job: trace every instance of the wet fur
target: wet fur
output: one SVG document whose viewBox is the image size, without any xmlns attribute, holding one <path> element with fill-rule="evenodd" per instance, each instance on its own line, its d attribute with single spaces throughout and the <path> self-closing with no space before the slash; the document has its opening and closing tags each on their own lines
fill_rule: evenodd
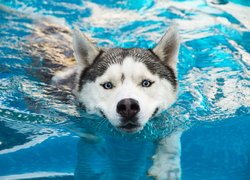
<svg viewBox="0 0 250 180">
<path fill-rule="evenodd" d="M 73 41 L 72 43 L 71 39 L 72 33 L 68 30 L 47 22 L 45 22 L 39 25 L 40 29 L 36 29 L 35 33 L 29 37 L 32 46 L 44 59 L 46 66 L 52 69 L 51 73 L 56 75 L 52 77 L 52 82 L 57 86 L 65 86 L 72 90 L 78 100 L 84 104 L 91 103 L 96 94 L 93 89 L 93 82 L 101 80 L 98 78 L 106 75 L 110 77 L 110 74 L 106 74 L 110 68 L 117 68 L 116 65 L 131 64 L 138 63 L 137 65 L 147 69 L 147 74 L 152 77 L 157 77 L 160 83 L 166 83 L 167 90 L 173 97 L 168 104 L 162 106 L 160 111 L 169 107 L 175 101 L 178 86 L 177 83 L 176 65 L 179 48 L 179 39 L 174 28 L 170 29 L 154 49 L 137 49 L 139 48 L 125 49 L 117 48 L 106 50 L 97 49 L 83 34 L 83 38 L 79 38 L 79 32 L 75 32 Z M 153 158 L 154 162 L 152 167 L 149 170 L 149 175 L 161 180 L 167 179 L 169 180 L 176 179 L 180 179 L 181 175 L 180 162 L 180 142 L 181 130 L 161 140 L 156 154 Z M 86 107 L 94 111 L 91 113 L 96 113 L 109 119 L 105 111 L 90 107 Z M 141 122 L 143 127 L 152 115 L 155 115 L 156 109 L 155 107 L 145 121 Z M 111 122 L 115 126 L 119 124 L 114 118 Z M 122 73 L 119 74 L 118 80 L 122 82 Z M 129 96 L 125 94 L 119 96 L 120 99 Z M 126 91 L 130 88 L 136 87 L 128 85 Z M 93 96 L 89 94 L 92 90 Z M 105 94 L 102 98 L 105 100 Z M 70 47 L 73 42 L 73 47 Z M 63 71 L 56 71 L 60 69 Z M 161 98 L 168 98 L 164 96 Z"/>
</svg>

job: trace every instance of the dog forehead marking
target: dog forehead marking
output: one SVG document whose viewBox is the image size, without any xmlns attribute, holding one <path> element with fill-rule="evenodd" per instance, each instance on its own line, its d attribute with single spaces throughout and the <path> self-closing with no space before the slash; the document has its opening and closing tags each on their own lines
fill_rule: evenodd
<svg viewBox="0 0 250 180">
<path fill-rule="evenodd" d="M 136 69 L 131 67 L 134 67 L 135 63 L 143 64 L 146 68 L 148 70 L 153 74 L 158 76 L 161 78 L 168 79 L 175 88 L 176 88 L 176 79 L 174 71 L 169 67 L 164 66 L 160 61 L 156 55 L 154 55 L 151 51 L 144 49 L 134 48 L 130 49 L 114 48 L 101 53 L 91 66 L 82 72 L 79 79 L 79 91 L 80 91 L 83 85 L 89 81 L 94 81 L 99 77 L 103 75 L 112 65 L 123 65 L 125 60 L 130 59 L 134 59 L 125 63 L 127 63 L 128 70 L 133 69 L 135 69 L 135 71 L 139 71 L 141 69 L 139 68 Z M 113 75 L 116 76 L 116 74 Z M 118 77 L 121 78 L 121 76 Z"/>
<path fill-rule="evenodd" d="M 121 82 L 123 82 L 125 78 L 124 74 L 122 72 L 121 78 Z"/>
<path fill-rule="evenodd" d="M 149 78 L 154 79 L 155 77 L 148 69 L 146 65 L 141 62 L 135 60 L 134 57 L 128 56 L 126 57 L 125 57 L 121 64 L 113 64 L 109 66 L 104 74 L 100 77 L 98 79 L 108 80 L 118 82 L 116 81 L 121 80 L 122 84 L 125 81 L 130 80 L 136 83 L 137 83 L 143 79 L 144 78 Z"/>
</svg>

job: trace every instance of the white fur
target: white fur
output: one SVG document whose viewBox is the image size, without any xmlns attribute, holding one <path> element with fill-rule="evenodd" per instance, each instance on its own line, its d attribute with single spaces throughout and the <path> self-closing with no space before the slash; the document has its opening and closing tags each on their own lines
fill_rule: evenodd
<svg viewBox="0 0 250 180">
<path fill-rule="evenodd" d="M 141 62 L 137 62 L 131 57 L 126 57 L 122 64 L 114 64 L 109 67 L 103 75 L 97 78 L 95 82 L 90 82 L 84 85 L 82 90 L 78 95 L 78 100 L 86 106 L 90 113 L 99 113 L 99 110 L 102 110 L 107 117 L 108 120 L 115 126 L 120 126 L 120 115 L 116 111 L 116 107 L 119 101 L 126 98 L 133 98 L 139 102 L 140 110 L 138 114 L 140 124 L 142 128 L 147 122 L 150 118 L 154 112 L 157 107 L 159 110 L 163 110 L 167 108 L 174 102 L 176 98 L 176 94 L 171 84 L 168 80 L 159 78 L 159 76 L 153 74 L 147 69 L 146 65 Z M 112 82 L 115 87 L 112 89 L 106 90 L 100 85 L 108 81 Z M 155 82 L 149 87 L 142 87 L 141 82 L 145 79 Z M 123 74 L 125 78 L 123 82 L 121 78 Z"/>
<path fill-rule="evenodd" d="M 177 180 L 181 179 L 181 166 L 180 162 L 181 150 L 181 145 L 180 140 L 183 130 L 179 129 L 178 130 L 167 137 L 162 139 L 159 144 L 157 150 L 156 154 L 153 157 L 153 165 L 149 170 L 149 175 L 154 177 L 158 180 Z"/>
<path fill-rule="evenodd" d="M 72 67 L 66 68 L 61 71 L 57 71 L 53 77 L 52 80 L 51 78 L 53 84 L 60 84 L 60 80 L 61 81 L 65 79 L 68 79 L 76 72 L 77 68 L 78 67 L 74 66 Z"/>
<path fill-rule="evenodd" d="M 104 73 L 93 82 L 86 82 L 79 93 L 77 86 L 74 92 L 78 100 L 84 104 L 88 112 L 101 115 L 99 111 L 102 111 L 110 122 L 116 127 L 121 125 L 120 119 L 121 119 L 120 115 L 116 112 L 116 108 L 119 101 L 126 98 L 131 98 L 139 101 L 140 111 L 138 114 L 138 121 L 141 127 L 136 130 L 141 130 L 147 122 L 150 119 L 156 108 L 159 108 L 159 112 L 168 108 L 176 99 L 176 92 L 170 82 L 166 79 L 162 79 L 157 75 L 151 73 L 144 63 L 137 61 L 131 57 L 126 57 L 122 64 L 111 64 Z M 180 138 L 182 131 L 180 130 L 161 140 L 158 147 L 156 155 L 153 156 L 153 165 L 149 170 L 149 174 L 159 180 L 177 180 L 181 178 L 180 159 Z M 73 47 L 77 65 L 72 69 L 67 69 L 53 77 L 53 81 L 58 82 L 62 81 L 76 72 L 76 82 L 78 82 L 81 71 L 92 64 L 99 51 L 87 38 L 78 31 L 76 31 L 73 40 Z M 176 72 L 176 65 L 179 48 L 179 38 L 174 28 L 172 26 L 166 33 L 158 44 L 153 50 L 155 54 L 159 57 L 164 64 L 171 67 Z M 141 82 L 146 79 L 155 82 L 149 87 L 142 87 Z M 106 82 L 110 82 L 114 85 L 114 89 L 105 89 L 100 85 Z"/>
</svg>

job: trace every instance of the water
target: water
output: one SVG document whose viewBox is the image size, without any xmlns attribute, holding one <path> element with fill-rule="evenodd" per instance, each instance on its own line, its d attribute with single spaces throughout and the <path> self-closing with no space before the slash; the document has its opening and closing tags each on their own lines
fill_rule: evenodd
<svg viewBox="0 0 250 180">
<path fill-rule="evenodd" d="M 39 178 L 73 179 L 74 175 L 78 179 L 95 179 L 99 178 L 108 179 L 151 179 L 147 174 L 147 170 L 152 164 L 151 158 L 156 148 L 155 142 L 180 127 L 187 129 L 182 138 L 182 180 L 209 179 L 217 180 L 228 179 L 250 179 L 250 82 L 249 78 L 250 50 L 249 46 L 250 40 L 250 7 L 247 1 L 234 0 L 226 4 L 221 5 L 207 1 L 178 0 L 174 1 L 155 1 L 151 0 L 127 1 L 99 0 L 85 1 L 75 0 L 35 1 L 1 0 L 0 11 L 0 164 L 0 179 L 11 178 Z M 49 79 L 55 70 L 63 66 L 58 62 L 52 68 L 48 60 L 52 58 L 56 60 L 70 56 L 70 48 L 62 57 L 60 53 L 52 56 L 47 48 L 44 54 L 42 47 L 38 48 L 30 42 L 34 33 L 41 34 L 41 28 L 55 26 L 65 30 L 70 29 L 76 26 L 93 38 L 101 47 L 135 47 L 151 48 L 173 21 L 178 24 L 182 40 L 178 66 L 180 90 L 177 102 L 168 110 L 149 122 L 143 131 L 137 134 L 129 135 L 118 132 L 107 122 L 93 115 L 88 115 L 75 105 L 73 98 L 69 91 L 61 89 L 57 89 L 49 84 Z M 62 42 L 51 38 L 47 39 L 49 43 L 67 47 L 71 40 L 65 37 L 66 41 Z M 78 137 L 83 132 L 96 135 L 100 138 L 87 141 Z M 64 32 L 58 32 L 62 37 Z"/>
</svg>

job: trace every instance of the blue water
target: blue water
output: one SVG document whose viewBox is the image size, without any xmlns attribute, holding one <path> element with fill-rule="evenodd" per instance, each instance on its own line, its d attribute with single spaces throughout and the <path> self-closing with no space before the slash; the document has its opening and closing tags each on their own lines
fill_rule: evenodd
<svg viewBox="0 0 250 180">
<path fill-rule="evenodd" d="M 145 0 L 132 1 L 96 0 L 85 1 L 77 0 L 34 1 L 24 0 L 0 0 L 0 179 L 19 179 L 23 178 L 58 179 L 153 179 L 147 176 L 147 171 L 152 164 L 152 157 L 155 153 L 157 141 L 166 136 L 179 127 L 187 129 L 181 138 L 182 148 L 181 162 L 182 170 L 182 179 L 187 180 L 236 180 L 250 180 L 250 80 L 249 76 L 250 62 L 250 9 L 248 1 L 233 0 L 225 4 L 214 4 L 209 1 L 179 0 L 165 2 L 161 1 Z M 56 25 L 64 29 L 78 27 L 97 42 L 99 46 L 110 47 L 134 47 L 151 48 L 173 21 L 179 25 L 179 29 L 182 39 L 178 67 L 178 77 L 180 86 L 179 97 L 176 103 L 169 109 L 156 118 L 151 120 L 142 132 L 131 135 L 121 133 L 116 130 L 107 122 L 93 115 L 89 115 L 82 111 L 75 105 L 71 94 L 67 90 L 57 89 L 49 84 L 48 78 L 60 65 L 53 66 L 49 68 L 45 56 L 31 45 L 29 40 L 35 32 L 39 32 L 42 23 L 48 22 L 52 25 Z M 84 132 L 97 135 L 98 139 L 87 140 L 78 136 Z M 63 43 L 58 40 L 59 46 Z"/>
</svg>

